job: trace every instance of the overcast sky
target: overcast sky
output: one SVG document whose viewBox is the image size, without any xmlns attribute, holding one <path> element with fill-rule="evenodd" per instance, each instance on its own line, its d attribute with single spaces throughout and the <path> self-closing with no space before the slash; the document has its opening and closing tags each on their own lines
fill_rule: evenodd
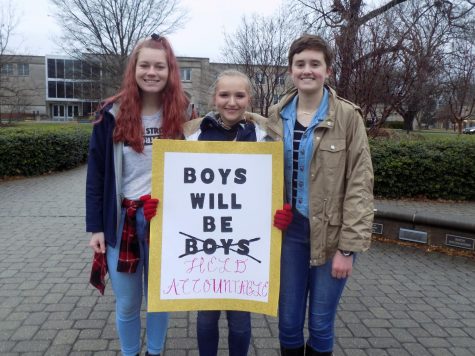
<svg viewBox="0 0 475 356">
<path fill-rule="evenodd" d="M 182 6 L 188 9 L 190 19 L 184 28 L 168 36 L 177 55 L 182 56 L 207 57 L 214 61 L 220 61 L 221 51 L 224 46 L 224 38 L 223 33 L 233 33 L 239 25 L 243 15 L 255 13 L 266 16 L 274 13 L 282 3 L 282 0 L 241 0 L 237 1 L 217 0 L 182 0 Z M 47 0 L 12 0 L 19 20 L 10 48 L 16 53 L 34 55 L 63 54 L 55 45 L 54 38 L 60 35 L 61 31 L 53 16 L 53 5 Z M 0 0 L 2 6 L 6 4 L 8 0 Z"/>
</svg>

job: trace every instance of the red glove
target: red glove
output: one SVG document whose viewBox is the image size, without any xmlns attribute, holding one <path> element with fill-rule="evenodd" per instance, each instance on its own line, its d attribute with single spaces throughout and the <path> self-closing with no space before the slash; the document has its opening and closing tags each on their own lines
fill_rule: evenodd
<svg viewBox="0 0 475 356">
<path fill-rule="evenodd" d="M 286 203 L 284 205 L 282 210 L 278 209 L 275 213 L 274 218 L 274 226 L 283 231 L 285 231 L 290 223 L 292 222 L 293 216 L 293 215 L 290 204 Z"/>
<path fill-rule="evenodd" d="M 157 208 L 159 201 L 159 199 L 151 198 L 151 195 L 144 195 L 139 198 L 139 199 L 144 202 L 143 209 L 144 215 L 146 220 L 149 221 L 156 215 Z"/>
</svg>

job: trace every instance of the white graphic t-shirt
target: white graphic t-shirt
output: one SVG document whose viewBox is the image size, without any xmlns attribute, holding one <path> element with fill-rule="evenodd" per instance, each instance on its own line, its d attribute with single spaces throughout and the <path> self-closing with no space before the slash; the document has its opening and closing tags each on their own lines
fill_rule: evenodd
<svg viewBox="0 0 475 356">
<path fill-rule="evenodd" d="M 138 200 L 140 196 L 151 193 L 151 179 L 152 139 L 160 137 L 161 119 L 161 113 L 159 112 L 151 116 L 143 116 L 142 121 L 144 132 L 144 152 L 138 153 L 130 146 L 124 144 L 123 152 L 122 189 L 123 197 L 132 200 Z"/>
</svg>

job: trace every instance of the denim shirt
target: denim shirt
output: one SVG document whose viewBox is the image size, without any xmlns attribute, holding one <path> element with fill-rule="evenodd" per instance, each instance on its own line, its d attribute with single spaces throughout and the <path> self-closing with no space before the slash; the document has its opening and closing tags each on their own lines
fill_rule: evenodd
<svg viewBox="0 0 475 356">
<path fill-rule="evenodd" d="M 328 110 L 329 95 L 327 89 L 323 87 L 323 96 L 319 107 L 312 119 L 310 124 L 302 136 L 299 147 L 298 175 L 297 176 L 297 190 L 296 205 L 295 207 L 303 216 L 308 217 L 308 198 L 309 172 L 313 149 L 313 134 L 316 127 L 326 117 Z M 292 202 L 292 184 L 293 162 L 293 138 L 294 130 L 297 114 L 298 95 L 296 95 L 292 101 L 283 108 L 280 114 L 283 120 L 283 130 L 285 173 L 285 179 L 286 197 L 288 202 Z"/>
</svg>

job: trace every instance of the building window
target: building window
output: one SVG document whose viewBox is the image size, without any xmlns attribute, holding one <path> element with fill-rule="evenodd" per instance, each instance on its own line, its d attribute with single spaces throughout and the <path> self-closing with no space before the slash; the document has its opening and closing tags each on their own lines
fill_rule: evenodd
<svg viewBox="0 0 475 356">
<path fill-rule="evenodd" d="M 276 78 L 276 85 L 284 85 L 285 83 L 285 76 L 283 75 L 277 75 Z"/>
<path fill-rule="evenodd" d="M 48 81 L 48 97 L 51 98 L 55 98 L 57 97 L 56 86 L 56 81 Z"/>
<path fill-rule="evenodd" d="M 62 81 L 58 81 L 57 84 L 57 98 L 65 98 L 65 82 Z"/>
<path fill-rule="evenodd" d="M 13 75 L 13 64 L 11 63 L 6 63 L 1 65 L 1 74 L 4 75 Z"/>
<path fill-rule="evenodd" d="M 96 80 L 101 77 L 101 73 L 100 66 L 98 64 L 94 64 L 91 66 L 92 74 L 92 75 L 90 79 L 95 80 Z"/>
<path fill-rule="evenodd" d="M 92 71 L 91 66 L 90 64 L 86 62 L 82 62 L 82 79 L 92 79 Z"/>
<path fill-rule="evenodd" d="M 82 77 L 82 66 L 81 61 L 77 60 L 74 60 L 73 67 L 75 68 L 73 69 L 74 75 L 74 79 L 81 79 Z"/>
<path fill-rule="evenodd" d="M 74 85 L 72 81 L 67 81 L 66 83 L 65 81 L 65 86 L 66 98 L 73 98 L 74 96 Z"/>
<path fill-rule="evenodd" d="M 191 72 L 192 72 L 191 68 L 181 68 L 180 70 L 181 80 L 184 81 L 191 81 Z"/>
<path fill-rule="evenodd" d="M 47 74 L 48 78 L 56 78 L 56 64 L 55 59 L 48 59 L 47 62 Z"/>
<path fill-rule="evenodd" d="M 92 114 L 92 103 L 90 102 L 84 102 L 83 105 L 83 116 L 88 116 Z"/>
<path fill-rule="evenodd" d="M 74 79 L 74 61 L 72 60 L 65 60 L 65 79 Z"/>
<path fill-rule="evenodd" d="M 57 59 L 56 62 L 56 72 L 57 78 L 64 78 L 64 60 L 62 59 Z"/>
<path fill-rule="evenodd" d="M 257 84 L 265 84 L 265 78 L 263 73 L 256 73 L 255 82 Z"/>
<path fill-rule="evenodd" d="M 29 76 L 29 64 L 27 63 L 18 63 L 17 66 L 18 75 L 21 76 Z"/>
</svg>

